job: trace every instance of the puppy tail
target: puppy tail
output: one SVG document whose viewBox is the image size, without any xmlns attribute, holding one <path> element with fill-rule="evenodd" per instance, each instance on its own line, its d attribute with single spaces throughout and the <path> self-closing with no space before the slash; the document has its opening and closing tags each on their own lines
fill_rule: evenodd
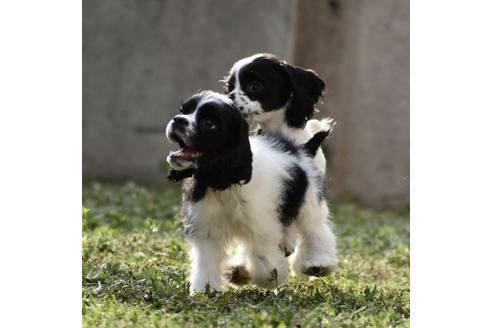
<svg viewBox="0 0 492 328">
<path fill-rule="evenodd" d="M 310 120 L 308 123 L 312 121 L 317 121 L 319 125 L 322 130 L 313 131 L 313 135 L 309 141 L 305 143 L 303 147 L 305 151 L 310 157 L 314 157 L 321 144 L 331 133 L 332 129 L 335 124 L 331 118 L 327 118 L 320 121 L 316 120 Z"/>
<path fill-rule="evenodd" d="M 328 117 L 327 117 L 320 120 L 314 119 L 309 120 L 306 124 L 306 125 L 305 129 L 309 132 L 311 136 L 314 136 L 317 132 L 324 131 L 328 131 L 332 129 L 334 127 L 336 123 L 332 118 Z"/>
</svg>

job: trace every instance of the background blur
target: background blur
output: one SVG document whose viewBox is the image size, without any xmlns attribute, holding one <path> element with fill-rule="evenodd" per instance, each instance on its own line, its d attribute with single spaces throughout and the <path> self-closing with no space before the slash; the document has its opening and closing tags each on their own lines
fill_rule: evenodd
<svg viewBox="0 0 492 328">
<path fill-rule="evenodd" d="M 83 0 L 83 181 L 132 181 L 155 185 L 167 185 L 161 163 L 171 148 L 164 135 L 165 124 L 177 111 L 181 101 L 200 89 L 222 90 L 221 79 L 236 60 L 258 52 L 270 52 L 296 65 L 313 69 L 327 82 L 325 101 L 316 117 L 331 116 L 338 122 L 333 135 L 324 145 L 328 161 L 328 190 L 330 199 L 349 197 L 374 207 L 408 208 L 409 201 L 409 0 L 401 0 L 113 0 Z"/>
</svg>

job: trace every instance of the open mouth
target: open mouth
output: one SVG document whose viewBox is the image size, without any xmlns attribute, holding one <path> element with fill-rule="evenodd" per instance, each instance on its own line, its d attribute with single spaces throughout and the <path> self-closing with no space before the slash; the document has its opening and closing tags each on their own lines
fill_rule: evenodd
<svg viewBox="0 0 492 328">
<path fill-rule="evenodd" d="M 177 138 L 176 138 L 178 143 L 180 147 L 180 149 L 175 151 L 170 151 L 169 156 L 172 158 L 178 158 L 185 161 L 189 161 L 196 162 L 196 160 L 202 155 L 199 151 L 193 150 L 184 143 L 181 139 Z"/>
</svg>

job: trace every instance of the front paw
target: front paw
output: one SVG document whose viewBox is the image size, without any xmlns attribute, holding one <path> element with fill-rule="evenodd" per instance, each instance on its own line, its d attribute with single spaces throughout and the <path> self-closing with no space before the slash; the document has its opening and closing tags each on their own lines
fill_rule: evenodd
<svg viewBox="0 0 492 328">
<path fill-rule="evenodd" d="M 302 273 L 310 276 L 319 277 L 327 276 L 335 270 L 337 265 L 337 261 L 336 258 L 332 258 L 327 256 L 325 257 L 318 257 L 305 260 L 302 265 L 301 268 Z"/>
<path fill-rule="evenodd" d="M 216 283 L 201 281 L 197 281 L 195 282 L 191 282 L 189 290 L 190 294 L 190 295 L 194 295 L 198 293 L 217 292 L 221 292 L 222 290 L 222 284 L 219 282 L 214 282 Z"/>
</svg>

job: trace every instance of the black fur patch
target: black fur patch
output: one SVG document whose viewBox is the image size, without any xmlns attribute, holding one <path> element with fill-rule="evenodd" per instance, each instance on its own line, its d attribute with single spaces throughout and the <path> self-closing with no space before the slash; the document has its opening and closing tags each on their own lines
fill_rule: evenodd
<svg viewBox="0 0 492 328">
<path fill-rule="evenodd" d="M 194 168 L 189 168 L 191 169 L 187 169 L 179 171 L 172 169 L 169 170 L 167 177 L 168 181 L 176 183 L 182 181 L 183 179 L 191 177 L 196 171 L 196 169 Z"/>
<path fill-rule="evenodd" d="M 180 113 L 183 114 L 190 114 L 195 111 L 197 105 L 200 98 L 198 97 L 190 97 L 186 102 L 182 104 L 179 110 Z"/>
<path fill-rule="evenodd" d="M 291 224 L 298 215 L 301 207 L 304 201 L 305 194 L 308 186 L 308 180 L 305 172 L 299 165 L 295 164 L 290 169 L 290 179 L 286 179 L 283 183 L 283 195 L 281 203 L 279 207 L 280 220 L 283 225 L 288 226 Z"/>
<path fill-rule="evenodd" d="M 191 179 L 185 179 L 183 183 L 183 187 L 184 199 L 187 202 L 197 202 L 202 199 L 205 195 L 207 187 L 194 178 L 189 178 Z"/>
</svg>

